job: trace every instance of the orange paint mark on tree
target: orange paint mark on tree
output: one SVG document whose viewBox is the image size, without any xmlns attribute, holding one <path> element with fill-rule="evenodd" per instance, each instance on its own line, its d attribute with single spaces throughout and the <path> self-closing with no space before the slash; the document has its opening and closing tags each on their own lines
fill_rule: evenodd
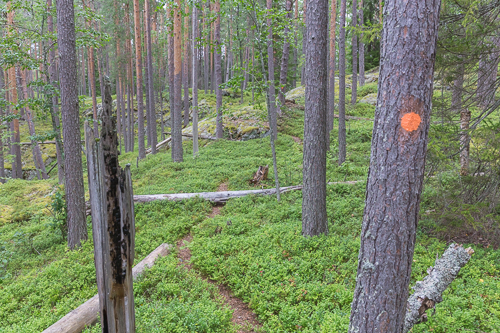
<svg viewBox="0 0 500 333">
<path fill-rule="evenodd" d="M 421 122 L 421 118 L 417 113 L 411 112 L 404 115 L 401 120 L 401 124 L 402 128 L 409 132 L 416 130 L 419 126 Z"/>
</svg>

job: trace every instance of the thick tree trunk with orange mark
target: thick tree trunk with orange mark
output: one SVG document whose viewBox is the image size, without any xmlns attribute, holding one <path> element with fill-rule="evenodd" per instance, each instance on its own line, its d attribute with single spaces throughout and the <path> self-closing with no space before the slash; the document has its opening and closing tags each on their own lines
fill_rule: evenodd
<svg viewBox="0 0 500 333">
<path fill-rule="evenodd" d="M 410 2 L 399 0 L 390 0 L 385 2 L 385 19 L 382 33 L 383 51 L 381 58 L 378 98 L 373 131 L 370 167 L 368 177 L 356 284 L 351 312 L 349 332 L 376 332 L 399 333 L 403 330 L 414 249 L 420 201 L 423 185 L 424 171 L 432 102 L 434 67 L 440 5 L 440 0 L 426 0 Z"/>
<path fill-rule="evenodd" d="M 322 234 L 328 234 L 328 225 L 326 209 L 326 153 L 327 149 L 325 137 L 327 132 L 327 59 L 328 19 L 328 0 L 309 0 L 306 21 L 306 71 L 305 111 L 304 128 L 303 189 L 302 214 L 302 235 L 307 236 L 314 236 Z"/>
<path fill-rule="evenodd" d="M 173 58 L 174 68 L 174 97 L 173 95 L 174 103 L 174 109 L 172 115 L 172 158 L 174 162 L 183 162 L 182 134 L 182 115 L 181 111 L 182 107 L 181 93 L 182 85 L 181 68 L 182 64 L 181 55 L 181 0 L 176 0 L 176 6 L 174 10 L 174 54 Z"/>
</svg>

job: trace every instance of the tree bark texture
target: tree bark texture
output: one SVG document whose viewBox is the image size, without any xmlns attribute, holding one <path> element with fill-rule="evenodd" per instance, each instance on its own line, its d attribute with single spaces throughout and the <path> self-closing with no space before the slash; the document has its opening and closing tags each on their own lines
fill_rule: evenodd
<svg viewBox="0 0 500 333">
<path fill-rule="evenodd" d="M 333 128 L 333 124 L 335 109 L 335 74 L 336 62 L 335 64 L 336 56 L 336 20 L 337 4 L 337 0 L 332 0 L 331 4 L 330 29 L 330 33 L 329 72 L 328 97 L 327 124 L 327 131 L 326 135 L 327 143 L 327 149 L 329 149 L 330 137 L 330 133 Z"/>
<path fill-rule="evenodd" d="M 304 130 L 303 184 L 302 219 L 302 235 L 307 236 L 315 236 L 321 234 L 328 234 L 328 225 L 326 209 L 326 142 L 325 138 L 327 130 L 326 122 L 327 118 L 327 59 L 328 19 L 328 0 L 309 0 L 306 15 L 306 71 L 305 111 Z"/>
<path fill-rule="evenodd" d="M 361 237 L 361 245 L 358 262 L 357 281 L 352 304 L 349 332 L 402 332 L 406 311 L 406 304 L 411 273 L 420 201 L 423 184 L 425 161 L 432 103 L 434 65 L 440 5 L 439 0 L 425 0 L 411 3 L 401 0 L 385 1 L 385 19 L 382 32 L 383 52 L 380 70 L 379 88 L 372 140 L 371 156 Z"/>
<path fill-rule="evenodd" d="M 190 60 L 189 53 L 190 49 L 189 44 L 189 5 L 186 4 L 185 10 L 184 25 L 184 51 L 183 72 L 184 100 L 183 104 L 184 110 L 184 126 L 189 126 L 189 64 Z"/>
<path fill-rule="evenodd" d="M 285 91 L 287 83 L 288 71 L 289 62 L 290 44 L 290 31 L 289 24 L 292 24 L 292 12 L 293 0 L 286 0 L 285 10 L 287 11 L 284 33 L 284 38 L 281 65 L 280 75 L 279 98 L 281 105 L 285 105 Z"/>
<path fill-rule="evenodd" d="M 457 76 L 453 83 L 452 93 L 451 108 L 454 113 L 459 113 L 461 112 L 462 102 L 462 98 L 464 79 L 464 65 L 465 64 L 461 63 L 457 66 Z"/>
<path fill-rule="evenodd" d="M 85 205 L 81 149 L 81 143 L 79 111 L 79 103 L 77 85 L 76 48 L 76 39 L 73 0 L 58 0 L 56 4 L 57 12 L 57 21 L 59 64 L 59 76 L 64 144 L 65 160 L 65 186 L 67 210 L 68 240 L 68 246 L 72 249 L 81 245 L 81 241 L 88 239 L 85 212 Z"/>
<path fill-rule="evenodd" d="M 192 15 L 192 69 L 192 91 L 193 97 L 192 101 L 193 105 L 193 131 L 192 129 L 193 137 L 193 157 L 196 157 L 198 154 L 198 83 L 198 49 L 199 41 L 198 43 L 199 35 L 197 1 L 193 4 Z"/>
<path fill-rule="evenodd" d="M 467 176 L 469 171 L 469 162 L 470 142 L 469 125 L 471 118 L 471 112 L 467 109 L 463 109 L 460 113 L 460 124 L 461 128 L 460 143 L 460 174 L 463 176 Z"/>
<path fill-rule="evenodd" d="M 340 25 L 339 48 L 339 112 L 338 139 L 339 149 L 338 164 L 342 165 L 346 158 L 346 128 L 345 117 L 346 95 L 345 96 L 346 88 L 346 55 L 345 42 L 346 34 L 345 30 L 346 16 L 346 0 L 341 0 L 340 13 Z"/>
<path fill-rule="evenodd" d="M 149 105 L 148 110 L 150 115 L 149 118 L 148 129 L 150 137 L 151 142 L 152 154 L 156 154 L 157 135 L 155 103 L 154 94 L 153 58 L 152 53 L 151 26 L 151 21 L 152 17 L 149 0 L 145 0 L 146 23 L 147 51 L 148 78 L 149 84 L 148 94 L 149 98 Z"/>
<path fill-rule="evenodd" d="M 363 33 L 360 34 L 359 43 L 359 83 L 360 87 L 365 85 L 365 54 L 363 38 Z M 359 0 L 359 25 L 362 29 L 364 25 L 364 4 L 363 0 Z"/>
<path fill-rule="evenodd" d="M 351 94 L 351 104 L 354 105 L 357 99 L 357 82 L 358 60 L 358 44 L 357 35 L 354 29 L 352 32 L 352 40 L 351 44 L 352 48 L 352 78 L 351 83 L 352 81 L 351 89 L 352 93 Z M 352 0 L 352 25 L 353 29 L 357 28 L 357 10 L 358 12 L 357 0 Z"/>
<path fill-rule="evenodd" d="M 220 0 L 216 0 L 214 6 L 214 12 L 216 16 L 214 31 L 214 48 L 215 46 L 214 55 L 215 86 L 216 96 L 216 108 L 217 112 L 216 121 L 216 137 L 220 139 L 223 137 L 223 130 L 222 107 L 222 92 L 219 86 L 222 82 L 221 53 L 221 46 L 220 23 Z"/>
<path fill-rule="evenodd" d="M 135 37 L 134 41 L 136 54 L 136 78 L 137 92 L 136 96 L 137 102 L 138 131 L 138 141 L 139 159 L 145 158 L 144 116 L 143 93 L 142 61 L 141 40 L 141 35 L 140 16 L 141 18 L 139 0 L 134 0 L 134 25 Z"/>
<path fill-rule="evenodd" d="M 272 4 L 272 0 L 267 0 L 268 17 L 267 18 L 268 31 L 267 44 L 268 66 L 268 80 L 269 102 L 269 106 L 268 104 L 270 115 L 269 124 L 272 130 L 272 134 L 275 141 L 277 138 L 277 110 L 276 101 L 274 73 L 274 62 L 273 39 L 272 20 L 271 16 Z"/>
<path fill-rule="evenodd" d="M 174 72 L 174 55 L 175 51 L 174 38 L 174 29 L 172 23 L 172 27 L 169 31 L 168 36 L 168 66 L 169 88 L 169 95 L 170 117 L 170 123 L 171 131 L 173 132 L 174 123 L 175 115 L 175 95 Z M 173 17 L 173 11 L 171 6 L 167 6 L 167 20 L 171 20 Z M 174 149 L 172 149 L 171 154 L 172 160 L 174 160 Z"/>
<path fill-rule="evenodd" d="M 182 132 L 182 115 L 181 111 L 182 107 L 181 95 L 182 91 L 182 80 L 181 73 L 182 69 L 181 46 L 181 0 L 176 0 L 176 6 L 174 10 L 174 85 L 174 109 L 171 115 L 172 129 L 172 158 L 174 162 L 183 162 Z"/>
<path fill-rule="evenodd" d="M 5 178 L 4 180 L 5 175 L 4 160 L 4 153 L 3 132 L 3 125 L 4 124 L 0 123 L 0 183 L 5 183 Z M 4 70 L 0 66 L 0 98 L 6 98 L 4 90 L 5 86 Z M 4 109 L 0 107 L 0 118 L 4 117 Z"/>
</svg>

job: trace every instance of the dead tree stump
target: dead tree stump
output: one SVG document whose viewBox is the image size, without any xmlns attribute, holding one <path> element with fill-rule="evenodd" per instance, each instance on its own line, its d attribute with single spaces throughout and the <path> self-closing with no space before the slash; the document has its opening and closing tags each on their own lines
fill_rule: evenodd
<svg viewBox="0 0 500 333">
<path fill-rule="evenodd" d="M 109 80 L 106 78 L 105 94 L 102 117 L 102 126 L 100 138 L 95 140 L 93 128 L 86 122 L 85 127 L 86 148 L 94 246 L 94 251 L 99 299 L 99 307 L 102 329 L 103 333 L 135 333 L 135 322 L 132 274 L 134 255 L 135 231 L 133 198 L 130 165 L 126 166 L 124 170 L 120 168 L 118 161 L 118 140 L 116 132 L 116 121 L 112 114 L 112 101 Z"/>
</svg>

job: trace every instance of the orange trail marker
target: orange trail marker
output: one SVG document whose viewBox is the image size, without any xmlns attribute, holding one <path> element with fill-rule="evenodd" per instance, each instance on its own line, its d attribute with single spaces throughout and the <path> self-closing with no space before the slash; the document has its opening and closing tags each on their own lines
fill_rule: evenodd
<svg viewBox="0 0 500 333">
<path fill-rule="evenodd" d="M 417 114 L 413 112 L 411 112 L 404 115 L 401 120 L 401 124 L 402 128 L 409 132 L 416 130 L 419 126 L 421 122 L 421 117 Z"/>
</svg>

